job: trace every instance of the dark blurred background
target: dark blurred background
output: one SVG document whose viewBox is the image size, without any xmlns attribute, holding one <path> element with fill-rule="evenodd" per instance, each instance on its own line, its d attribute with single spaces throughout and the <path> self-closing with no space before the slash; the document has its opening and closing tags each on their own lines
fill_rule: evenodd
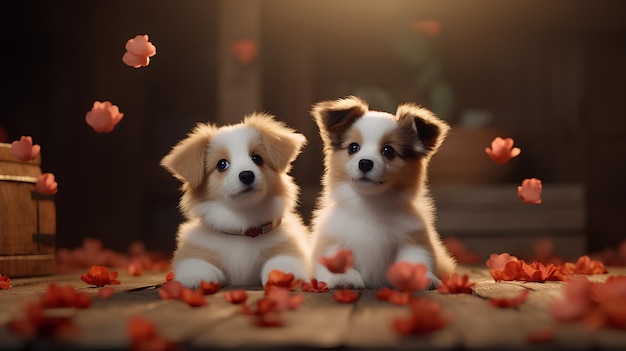
<svg viewBox="0 0 626 351">
<path fill-rule="evenodd" d="M 415 102 L 428 107 L 450 123 L 454 130 L 433 162 L 431 176 L 443 236 L 462 238 L 476 252 L 513 251 L 534 239 L 553 238 L 565 252 L 570 245 L 572 255 L 616 246 L 624 237 L 621 217 L 626 211 L 625 195 L 626 107 L 626 1 L 375 1 L 201 0 L 195 1 L 8 1 L 0 2 L 0 103 L 0 123 L 6 143 L 28 134 L 42 147 L 42 171 L 54 173 L 59 184 L 57 203 L 57 247 L 76 247 L 86 237 L 101 238 L 107 247 L 124 251 L 132 240 L 142 240 L 150 250 L 173 251 L 176 228 L 182 219 L 177 209 L 179 183 L 158 165 L 160 160 L 197 122 L 234 123 L 255 109 L 272 113 L 306 135 L 310 142 L 294 165 L 293 174 L 303 190 L 301 210 L 307 222 L 319 187 L 322 160 L 320 140 L 308 110 L 313 102 L 354 94 L 368 100 L 372 109 L 394 112 L 398 103 Z M 111 134 L 95 133 L 83 120 L 95 100 L 113 102 L 125 117 Z M 139 34 L 148 34 L 158 51 L 147 67 L 135 69 L 122 64 L 125 41 Z M 523 153 L 504 166 L 494 165 L 483 152 L 495 136 L 513 137 Z M 515 188 L 525 178 L 542 178 L 546 198 L 540 206 L 520 204 Z M 241 64 L 231 46 L 241 39 L 258 52 L 250 64 Z"/>
</svg>

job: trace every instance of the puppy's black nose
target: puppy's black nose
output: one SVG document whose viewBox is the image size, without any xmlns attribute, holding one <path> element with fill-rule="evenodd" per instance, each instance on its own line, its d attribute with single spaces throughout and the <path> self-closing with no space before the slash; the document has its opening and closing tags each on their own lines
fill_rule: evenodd
<svg viewBox="0 0 626 351">
<path fill-rule="evenodd" d="M 239 173 L 239 178 L 241 182 L 247 185 L 249 185 L 254 181 L 255 177 L 254 173 L 251 171 L 243 171 Z"/>
<path fill-rule="evenodd" d="M 366 172 L 370 171 L 373 167 L 373 161 L 372 161 L 368 159 L 363 159 L 359 160 L 359 168 L 362 172 Z"/>
</svg>

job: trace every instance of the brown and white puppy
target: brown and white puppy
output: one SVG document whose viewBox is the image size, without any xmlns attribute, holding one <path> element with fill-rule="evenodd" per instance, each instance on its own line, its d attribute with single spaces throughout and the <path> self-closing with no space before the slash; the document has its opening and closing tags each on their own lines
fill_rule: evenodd
<svg viewBox="0 0 626 351">
<path fill-rule="evenodd" d="M 220 127 L 210 124 L 198 124 L 185 140 L 180 141 L 162 161 L 162 165 L 183 182 L 180 208 L 187 220 L 180 225 L 177 236 L 177 248 L 173 257 L 173 268 L 176 280 L 188 287 L 196 287 L 203 281 L 234 285 L 265 285 L 269 272 L 276 269 L 293 274 L 299 279 L 307 279 L 310 273 L 309 266 L 308 232 L 299 215 L 294 212 L 299 189 L 288 173 L 294 160 L 306 142 L 306 138 L 269 115 L 257 113 L 246 116 L 242 123 Z"/>
<path fill-rule="evenodd" d="M 319 128 L 324 147 L 325 170 L 322 181 L 323 189 L 314 212 L 312 222 L 314 275 L 317 280 L 327 282 L 330 288 L 345 287 L 362 288 L 388 286 L 386 271 L 391 264 L 401 261 L 426 264 L 432 289 L 440 283 L 439 277 L 449 274 L 455 269 L 455 262 L 442 243 L 434 225 L 434 210 L 427 186 L 427 168 L 431 157 L 439 148 L 450 127 L 428 110 L 413 104 L 400 104 L 395 115 L 369 110 L 367 103 L 356 97 L 350 96 L 340 100 L 319 102 L 312 107 L 312 114 Z M 334 274 L 317 261 L 319 257 L 332 255 L 340 248 L 352 250 L 355 266 L 344 274 Z"/>
</svg>

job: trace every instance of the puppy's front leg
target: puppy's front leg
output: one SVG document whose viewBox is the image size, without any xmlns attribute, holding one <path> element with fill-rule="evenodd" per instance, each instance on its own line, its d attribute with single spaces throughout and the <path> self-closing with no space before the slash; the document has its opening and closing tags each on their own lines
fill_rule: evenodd
<svg viewBox="0 0 626 351">
<path fill-rule="evenodd" d="M 309 280 L 305 264 L 302 258 L 286 255 L 277 255 L 268 259 L 263 266 L 261 272 L 261 277 L 262 285 L 265 286 L 268 280 L 269 273 L 274 270 L 279 270 L 288 273 L 294 274 L 294 279 L 305 281 Z"/>
<path fill-rule="evenodd" d="M 353 267 L 349 269 L 346 273 L 332 273 L 322 264 L 318 262 L 314 262 L 314 275 L 318 282 L 323 282 L 327 283 L 330 289 L 337 288 L 349 288 L 360 289 L 365 287 L 365 284 L 359 272 Z M 335 245 L 326 251 L 326 256 L 332 256 L 340 249 L 340 245 Z"/>
<path fill-rule="evenodd" d="M 400 248 L 395 262 L 405 261 L 409 262 L 413 264 L 424 264 L 427 268 L 427 272 L 426 274 L 430 281 L 428 289 L 434 289 L 438 287 L 442 282 L 435 276 L 433 268 L 433 260 L 432 253 L 424 248 L 419 246 L 413 245 L 408 245 Z"/>
<path fill-rule="evenodd" d="M 195 258 L 188 258 L 175 261 L 174 266 L 174 270 L 175 280 L 179 281 L 183 286 L 194 289 L 198 287 L 202 281 L 209 282 L 218 282 L 224 285 L 225 279 L 225 275 L 218 267 L 204 260 Z"/>
</svg>

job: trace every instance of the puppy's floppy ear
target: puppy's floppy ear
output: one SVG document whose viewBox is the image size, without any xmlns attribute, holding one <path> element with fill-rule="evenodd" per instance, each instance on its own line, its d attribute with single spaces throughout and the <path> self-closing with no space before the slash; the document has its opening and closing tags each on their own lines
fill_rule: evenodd
<svg viewBox="0 0 626 351">
<path fill-rule="evenodd" d="M 194 188 L 198 186 L 203 182 L 205 174 L 205 153 L 208 145 L 217 130 L 215 126 L 204 124 L 198 124 L 188 136 L 187 138 L 181 141 L 173 147 L 169 154 L 164 157 L 161 161 L 161 165 L 170 171 L 174 176 Z"/>
<path fill-rule="evenodd" d="M 445 138 L 450 128 L 446 122 L 436 117 L 434 113 L 427 109 L 414 104 L 408 103 L 399 106 L 397 110 L 396 115 L 400 128 L 409 131 L 416 139 L 414 143 L 417 151 L 422 154 L 432 154 L 437 150 Z"/>
<path fill-rule="evenodd" d="M 326 147 L 340 148 L 341 146 L 343 133 L 359 118 L 363 116 L 368 110 L 368 104 L 356 96 L 349 96 L 344 98 L 331 101 L 322 101 L 312 106 L 311 114 L 315 120 L 319 128 L 322 139 Z"/>
<path fill-rule="evenodd" d="M 305 136 L 288 127 L 282 122 L 276 120 L 274 116 L 262 113 L 255 113 L 245 117 L 243 123 L 253 127 L 259 131 L 261 135 L 263 146 L 267 152 L 266 158 L 269 158 L 268 162 L 276 168 L 280 172 L 286 172 L 290 169 L 290 164 L 294 161 L 307 141 Z"/>
</svg>

